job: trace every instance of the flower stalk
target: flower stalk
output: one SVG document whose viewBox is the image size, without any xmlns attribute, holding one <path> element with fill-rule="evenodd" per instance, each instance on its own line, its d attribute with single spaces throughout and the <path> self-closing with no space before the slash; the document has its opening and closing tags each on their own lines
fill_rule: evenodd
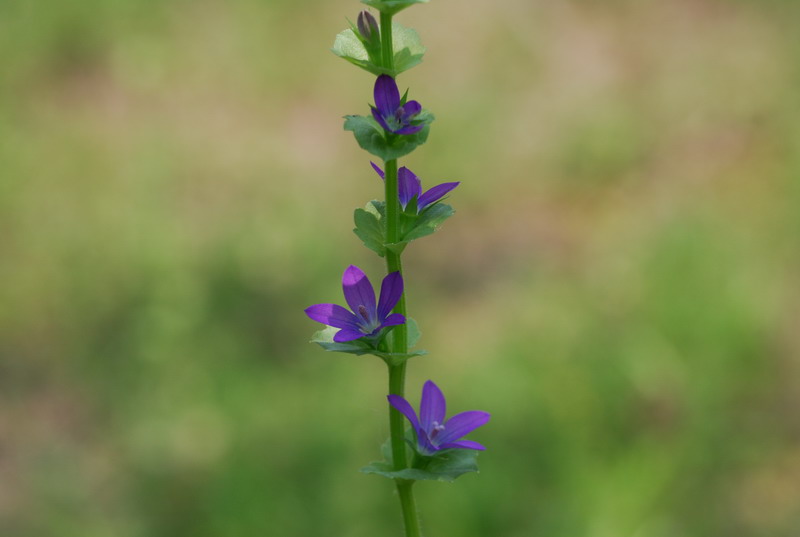
<svg viewBox="0 0 800 537">
<path fill-rule="evenodd" d="M 382 55 L 383 67 L 392 71 L 394 70 L 394 57 L 392 31 L 392 15 L 381 11 L 380 16 L 380 31 L 382 46 Z"/>
<path fill-rule="evenodd" d="M 424 51 L 416 32 L 398 25 L 393 29 L 392 14 L 424 0 L 361 0 L 380 12 L 379 23 L 367 10 L 360 13 L 355 24 L 337 36 L 333 53 L 376 76 L 371 116 L 345 115 L 344 129 L 352 132 L 360 147 L 381 160 L 384 169 L 371 162 L 374 171 L 385 181 L 385 201 L 374 200 L 354 211 L 355 233 L 367 247 L 386 260 L 387 275 L 381 283 L 379 298 L 364 272 L 352 264 L 341 278 L 347 308 L 336 304 L 316 304 L 304 310 L 309 317 L 329 327 L 314 334 L 312 340 L 326 350 L 358 355 L 371 354 L 384 360 L 388 367 L 389 439 L 382 449 L 384 460 L 371 463 L 360 471 L 380 475 L 393 480 L 398 492 L 406 537 L 421 537 L 421 532 L 412 487 L 417 480 L 452 481 L 465 473 L 477 471 L 476 454 L 486 448 L 462 437 L 488 421 L 490 414 L 479 411 L 462 412 L 446 419 L 446 403 L 443 393 L 433 381 L 425 382 L 418 414 L 405 397 L 406 368 L 409 358 L 427 353 L 415 347 L 420 335 L 417 325 L 407 314 L 401 253 L 410 242 L 434 233 L 455 210 L 441 201 L 460 183 L 442 183 L 423 192 L 421 179 L 406 167 L 398 168 L 398 160 L 426 141 L 434 116 L 417 101 L 400 95 L 396 80 L 397 75 L 420 62 Z M 402 48 L 395 56 L 392 31 L 397 32 Z M 406 420 L 413 426 L 406 434 Z"/>
<path fill-rule="evenodd" d="M 399 243 L 400 235 L 400 205 L 398 189 L 398 165 L 396 159 L 384 160 L 385 179 L 386 227 L 387 244 Z M 393 467 L 396 472 L 407 468 L 404 416 L 396 409 L 389 404 L 389 417 Z M 406 537 L 420 537 L 420 531 L 415 502 L 412 489 L 413 481 L 397 479 L 396 484 L 400 500 Z M 380 13 L 381 39 L 384 67 L 393 71 L 394 53 L 392 39 L 392 14 Z M 402 397 L 405 391 L 406 361 L 396 365 L 389 365 L 389 393 Z M 407 325 L 402 325 L 395 328 L 392 334 L 392 353 L 408 353 L 407 334 Z M 401 254 L 387 249 L 386 260 L 388 273 L 397 272 L 402 276 L 402 267 Z M 405 291 L 392 312 L 406 316 Z"/>
<path fill-rule="evenodd" d="M 412 489 L 414 481 L 408 480 L 397 480 L 397 485 L 398 495 L 400 499 L 403 514 L 406 537 L 421 537 L 416 506 Z"/>
<path fill-rule="evenodd" d="M 392 244 L 399 242 L 400 234 L 400 205 L 398 189 L 398 166 L 396 158 L 384 162 L 385 175 L 386 231 L 387 243 Z M 404 416 L 390 404 L 389 415 L 393 467 L 396 472 L 407 468 Z M 419 537 L 420 531 L 412 488 L 413 482 L 402 480 L 395 480 L 403 514 L 406 537 Z M 406 362 L 395 365 L 389 365 L 389 393 L 403 397 L 405 390 Z M 391 351 L 395 353 L 408 353 L 407 325 L 396 326 L 392 334 Z M 390 66 L 393 55 L 391 43 L 391 16 L 381 13 L 381 21 L 384 49 L 384 63 L 388 57 Z M 386 254 L 387 271 L 402 273 L 401 254 L 388 250 Z M 406 316 L 405 292 L 392 312 Z M 388 53 L 385 45 L 388 41 Z"/>
</svg>

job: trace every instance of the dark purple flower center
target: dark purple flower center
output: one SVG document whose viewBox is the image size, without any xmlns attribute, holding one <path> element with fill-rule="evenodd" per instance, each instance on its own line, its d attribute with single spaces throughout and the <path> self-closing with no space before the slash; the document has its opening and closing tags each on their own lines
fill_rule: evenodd
<svg viewBox="0 0 800 537">
<path fill-rule="evenodd" d="M 363 305 L 359 305 L 358 308 L 358 312 L 364 320 L 368 322 L 370 321 L 368 313 L 366 307 Z"/>
</svg>

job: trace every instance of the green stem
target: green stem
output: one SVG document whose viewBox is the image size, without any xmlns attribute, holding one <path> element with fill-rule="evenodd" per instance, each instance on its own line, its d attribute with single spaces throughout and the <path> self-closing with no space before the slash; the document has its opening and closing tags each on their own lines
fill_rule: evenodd
<svg viewBox="0 0 800 537">
<path fill-rule="evenodd" d="M 398 167 L 396 159 L 385 161 L 386 238 L 389 245 L 400 241 L 400 208 L 398 192 Z M 414 481 L 396 479 L 396 484 L 400 500 L 406 537 L 420 537 L 419 523 L 412 488 Z M 395 472 L 407 467 L 405 435 L 405 423 L 404 416 L 390 405 L 390 413 L 389 417 L 393 465 Z M 392 33 L 392 16 L 382 12 L 380 16 L 380 23 L 383 67 L 394 71 Z M 389 394 L 404 396 L 406 361 L 398 365 L 389 365 Z M 408 352 L 407 333 L 407 325 L 403 324 L 395 327 L 391 333 L 391 352 L 404 354 Z M 400 254 L 386 250 L 387 272 L 402 272 L 402 264 Z M 404 292 L 393 311 L 407 317 L 405 294 Z"/>
<path fill-rule="evenodd" d="M 397 160 L 385 161 L 387 243 L 399 242 L 400 234 L 399 224 L 400 208 L 398 196 Z M 390 405 L 390 427 L 393 467 L 396 472 L 407 467 L 404 416 Z M 419 537 L 420 533 L 413 493 L 411 489 L 412 481 L 398 479 L 396 482 L 402 508 L 406 537 Z M 398 365 L 389 365 L 389 393 L 404 396 L 406 361 Z M 408 353 L 406 323 L 395 327 L 391 334 L 391 351 L 395 353 Z M 402 271 L 401 255 L 387 250 L 386 256 L 388 272 Z M 407 317 L 405 297 L 405 292 L 393 311 Z"/>
<path fill-rule="evenodd" d="M 400 208 L 398 196 L 398 169 L 396 160 L 385 161 L 385 182 L 387 242 L 391 244 L 399 241 L 399 214 Z M 390 406 L 390 428 L 394 470 L 401 470 L 407 466 L 406 459 L 406 446 L 404 436 L 404 418 L 400 412 Z M 404 391 L 406 364 L 389 365 L 389 389 L 391 394 L 404 396 Z M 391 334 L 391 343 L 390 348 L 392 353 L 407 353 L 407 326 L 403 324 L 395 327 Z M 388 273 L 397 271 L 402 273 L 402 265 L 400 255 L 387 250 L 386 256 Z M 393 311 L 406 316 L 405 292 Z"/>
<path fill-rule="evenodd" d="M 393 468 L 395 471 L 399 471 L 407 467 L 405 435 L 405 419 L 403 415 L 390 405 L 390 413 L 389 417 L 392 452 Z M 403 396 L 405 377 L 405 363 L 397 366 L 389 366 L 389 391 L 391 394 Z"/>
<path fill-rule="evenodd" d="M 412 488 L 414 481 L 404 480 L 397 480 L 397 488 L 403 512 L 404 522 L 406 530 L 406 537 L 420 537 L 420 530 L 416 507 L 413 495 Z"/>
<path fill-rule="evenodd" d="M 380 29 L 383 66 L 392 71 L 394 70 L 393 56 L 392 23 L 392 15 L 381 12 L 380 15 Z"/>
<path fill-rule="evenodd" d="M 398 192 L 398 168 L 396 160 L 385 161 L 386 231 L 387 243 L 391 244 L 400 241 L 400 208 Z M 396 472 L 407 467 L 405 435 L 405 417 L 390 405 L 389 414 L 393 467 Z M 413 481 L 397 479 L 396 482 L 402 510 L 406 537 L 420 537 L 419 524 L 412 489 Z M 404 396 L 405 375 L 407 361 L 397 365 L 389 365 L 389 393 Z M 407 324 L 397 326 L 391 331 L 391 352 L 403 354 L 408 352 L 407 333 Z M 401 255 L 387 250 L 386 256 L 388 272 L 402 272 Z M 404 292 L 393 311 L 407 317 L 405 294 Z"/>
</svg>

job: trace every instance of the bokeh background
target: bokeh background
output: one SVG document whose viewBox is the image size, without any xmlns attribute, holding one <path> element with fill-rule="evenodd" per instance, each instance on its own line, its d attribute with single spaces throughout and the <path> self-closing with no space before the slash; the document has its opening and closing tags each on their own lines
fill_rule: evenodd
<svg viewBox="0 0 800 537">
<path fill-rule="evenodd" d="M 428 144 L 403 161 L 429 185 L 448 180 L 463 181 L 450 200 L 459 212 L 435 235 L 413 244 L 406 256 L 409 305 L 430 355 L 412 361 L 408 396 L 416 402 L 422 382 L 432 377 L 443 387 L 452 410 L 486 409 L 494 420 L 472 436 L 490 447 L 480 458 L 482 471 L 451 484 L 423 483 L 416 486 L 426 535 L 442 537 L 795 537 L 800 534 L 800 283 L 800 78 L 799 3 L 791 0 L 434 1 L 399 14 L 399 22 L 417 28 L 429 50 L 424 63 L 399 79 L 437 118 Z M 341 301 L 340 272 L 354 262 L 378 280 L 384 267 L 351 233 L 353 208 L 381 195 L 381 184 L 342 123 L 344 113 L 367 113 L 373 78 L 327 51 L 360 6 L 355 0 L 80 0 L 0 3 L 0 535 L 12 537 L 400 536 L 399 510 L 390 482 L 356 472 L 375 457 L 387 433 L 384 366 L 378 359 L 325 353 L 307 340 L 318 327 L 301 312 L 310 303 Z"/>
</svg>

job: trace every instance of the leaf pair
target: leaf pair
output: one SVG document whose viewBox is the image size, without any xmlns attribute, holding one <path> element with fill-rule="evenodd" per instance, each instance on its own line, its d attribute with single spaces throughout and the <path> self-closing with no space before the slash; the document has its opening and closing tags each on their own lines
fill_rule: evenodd
<svg viewBox="0 0 800 537">
<path fill-rule="evenodd" d="M 373 462 L 360 470 L 363 473 L 380 475 L 392 479 L 419 480 L 429 480 L 447 482 L 452 482 L 465 473 L 478 472 L 477 458 L 479 451 L 467 449 L 454 449 L 441 451 L 434 456 L 424 457 L 415 453 L 411 466 L 399 471 L 394 471 L 390 439 L 382 445 L 381 452 L 386 460 Z M 413 432 L 406 436 L 413 438 Z"/>
<path fill-rule="evenodd" d="M 355 234 L 361 239 L 365 246 L 377 253 L 380 257 L 384 257 L 388 248 L 395 253 L 401 253 L 408 243 L 412 241 L 434 233 L 440 228 L 444 221 L 454 214 L 454 210 L 450 205 L 439 202 L 427 207 L 419 214 L 413 214 L 414 207 L 410 206 L 400 214 L 401 241 L 394 243 L 386 243 L 385 216 L 385 201 L 372 200 L 365 207 L 354 210 Z"/>
<path fill-rule="evenodd" d="M 352 115 L 345 116 L 344 130 L 353 132 L 357 142 L 361 148 L 385 161 L 397 159 L 411 153 L 416 147 L 425 143 L 428 137 L 431 123 L 435 118 L 431 112 L 424 110 L 417 116 L 416 121 L 425 125 L 419 132 L 408 135 L 392 135 L 388 133 L 371 117 Z"/>
<path fill-rule="evenodd" d="M 362 41 L 356 34 L 357 29 L 352 28 L 337 34 L 332 50 L 333 53 L 351 63 L 375 75 L 385 74 L 395 78 L 399 74 L 415 66 L 421 62 L 426 49 L 422 44 L 418 33 L 414 30 L 392 22 L 392 39 L 394 56 L 394 69 L 389 69 L 382 65 L 373 54 L 371 59 L 369 52 Z"/>
<path fill-rule="evenodd" d="M 425 350 L 410 351 L 406 353 L 393 353 L 380 350 L 380 346 L 375 346 L 365 339 L 361 339 L 343 343 L 332 341 L 338 329 L 333 327 L 328 327 L 315 333 L 312 337 L 311 342 L 316 343 L 328 352 L 339 352 L 360 355 L 371 354 L 379 357 L 392 366 L 400 364 L 412 357 L 427 354 Z M 412 348 L 419 340 L 421 333 L 415 321 L 408 317 L 406 322 L 407 332 L 408 349 Z"/>
</svg>

